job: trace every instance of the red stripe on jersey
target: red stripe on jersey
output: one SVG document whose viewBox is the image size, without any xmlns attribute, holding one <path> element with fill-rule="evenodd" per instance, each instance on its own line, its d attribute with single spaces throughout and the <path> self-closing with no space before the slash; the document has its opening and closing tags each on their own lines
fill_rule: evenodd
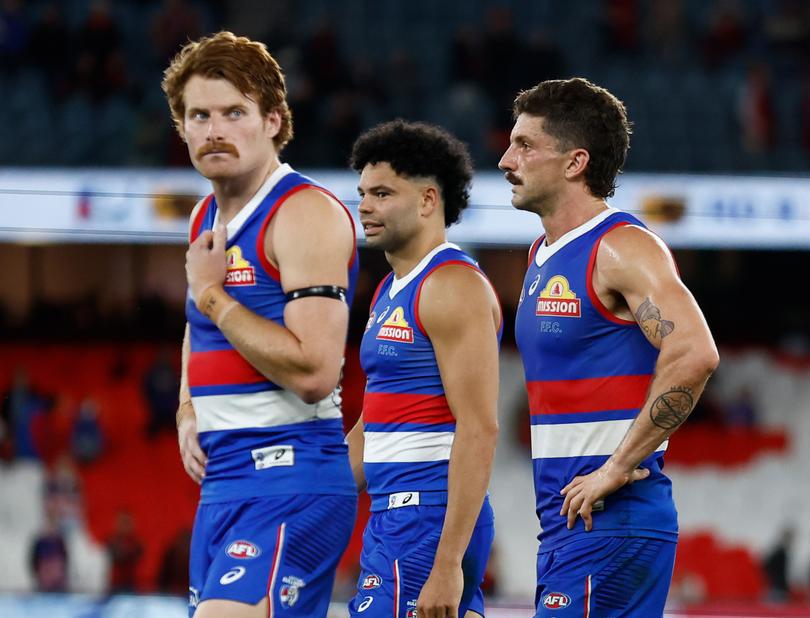
<svg viewBox="0 0 810 618">
<path fill-rule="evenodd" d="M 280 282 L 281 275 L 277 267 L 270 262 L 266 255 L 264 247 L 264 242 L 268 226 L 271 220 L 279 209 L 289 197 L 302 190 L 313 187 L 308 184 L 301 184 L 293 187 L 279 197 L 271 208 L 261 226 L 257 236 L 256 251 L 261 264 L 269 276 L 275 281 Z"/>
<path fill-rule="evenodd" d="M 572 380 L 546 381 L 531 381 L 527 382 L 531 415 L 576 413 L 630 409 L 639 409 L 645 401 L 652 375 L 631 375 L 629 376 L 613 376 Z"/>
<path fill-rule="evenodd" d="M 363 423 L 410 423 L 435 424 L 454 423 L 455 419 L 444 395 L 408 394 L 370 392 L 366 391 L 364 399 L 363 410 Z"/>
<path fill-rule="evenodd" d="M 268 226 L 280 207 L 293 195 L 302 190 L 309 189 L 317 190 L 333 199 L 341 206 L 348 218 L 352 229 L 353 246 L 351 256 L 347 268 L 351 268 L 357 256 L 356 247 L 357 243 L 354 220 L 350 211 L 336 196 L 327 190 L 319 186 L 310 184 L 301 184 L 291 188 L 277 199 L 270 210 L 262 224 L 257 238 L 256 251 L 261 264 L 269 276 L 276 281 L 280 282 L 281 275 L 277 267 L 270 262 L 265 252 L 264 243 Z"/>
<path fill-rule="evenodd" d="M 587 267 L 586 274 L 587 291 L 592 304 L 594 307 L 604 318 L 613 323 L 625 326 L 633 326 L 637 323 L 633 320 L 627 320 L 614 315 L 604 305 L 595 290 L 593 284 L 593 275 L 595 267 L 598 250 L 602 240 L 608 233 L 621 226 L 632 225 L 628 222 L 624 221 L 615 224 L 606 230 L 596 241 L 593 246 Z"/>
<path fill-rule="evenodd" d="M 394 614 L 394 618 L 399 618 L 400 590 L 400 581 L 398 560 L 394 560 L 393 568 L 394 580 L 394 601 L 393 606 Z"/>
<path fill-rule="evenodd" d="M 584 607 L 584 618 L 590 618 L 591 592 L 591 576 L 590 574 L 586 577 L 585 584 Z"/>
<path fill-rule="evenodd" d="M 267 378 L 260 373 L 251 365 L 234 349 L 199 352 L 191 352 L 189 359 L 188 371 L 189 387 L 240 384 L 250 384 L 268 381 Z"/>
<path fill-rule="evenodd" d="M 276 544 L 266 590 L 266 595 L 268 599 L 268 618 L 273 618 L 275 614 L 274 609 L 274 591 L 281 559 L 280 558 L 284 543 L 285 538 L 286 522 L 283 522 L 278 528 Z"/>
<path fill-rule="evenodd" d="M 192 223 L 189 242 L 193 242 L 200 234 L 203 221 L 212 201 L 214 197 L 213 193 L 204 198 L 203 203 L 198 212 L 193 222 Z"/>
<path fill-rule="evenodd" d="M 530 266 L 534 260 L 537 252 L 541 243 L 545 240 L 546 236 L 544 233 L 543 235 L 536 239 L 532 244 L 529 251 L 528 258 L 528 266 Z"/>
</svg>

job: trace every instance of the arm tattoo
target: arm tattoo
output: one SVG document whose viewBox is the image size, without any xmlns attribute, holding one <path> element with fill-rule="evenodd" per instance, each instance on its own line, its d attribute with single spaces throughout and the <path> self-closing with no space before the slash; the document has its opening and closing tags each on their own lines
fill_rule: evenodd
<svg viewBox="0 0 810 618">
<path fill-rule="evenodd" d="M 216 299 L 214 297 L 212 293 L 205 301 L 204 307 L 202 312 L 205 316 L 210 318 L 217 303 Z"/>
<path fill-rule="evenodd" d="M 668 431 L 676 429 L 681 424 L 682 424 L 691 412 L 694 404 L 692 394 L 692 390 L 687 387 L 677 386 L 659 396 L 652 404 L 650 410 L 650 417 L 653 423 L 657 426 Z"/>
<path fill-rule="evenodd" d="M 675 326 L 673 322 L 662 319 L 660 309 L 656 306 L 647 298 L 639 307 L 635 315 L 638 323 L 647 337 L 652 341 L 659 341 L 667 336 L 674 330 Z"/>
</svg>

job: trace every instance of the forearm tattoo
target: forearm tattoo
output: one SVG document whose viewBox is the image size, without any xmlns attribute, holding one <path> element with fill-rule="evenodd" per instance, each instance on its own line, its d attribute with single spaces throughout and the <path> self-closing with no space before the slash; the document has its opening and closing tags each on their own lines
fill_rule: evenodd
<svg viewBox="0 0 810 618">
<path fill-rule="evenodd" d="M 660 309 L 656 306 L 647 298 L 640 306 L 635 314 L 638 323 L 648 339 L 654 342 L 659 342 L 673 331 L 675 327 L 674 322 L 662 319 Z"/>
<path fill-rule="evenodd" d="M 205 316 L 210 318 L 212 314 L 217 303 L 217 301 L 213 294 L 209 294 L 207 298 L 204 301 L 202 312 Z"/>
<path fill-rule="evenodd" d="M 650 410 L 650 417 L 653 423 L 657 426 L 668 431 L 675 429 L 684 422 L 693 409 L 694 404 L 694 400 L 692 396 L 692 390 L 687 387 L 677 386 L 659 396 L 652 404 Z"/>
</svg>

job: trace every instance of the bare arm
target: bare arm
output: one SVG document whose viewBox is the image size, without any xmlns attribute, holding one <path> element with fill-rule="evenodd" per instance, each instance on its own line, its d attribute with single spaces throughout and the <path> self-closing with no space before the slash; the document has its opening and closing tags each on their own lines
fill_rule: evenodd
<svg viewBox="0 0 810 618">
<path fill-rule="evenodd" d="M 327 396 L 338 384 L 348 325 L 348 307 L 342 301 L 324 297 L 308 297 L 288 302 L 284 311 L 284 326 L 257 315 L 234 300 L 223 288 L 224 270 L 207 273 L 205 260 L 210 260 L 211 271 L 218 264 L 224 265 L 224 229 L 200 237 L 190 248 L 187 261 L 190 285 L 196 276 L 201 277 L 193 288 L 197 307 L 215 323 L 238 352 L 252 365 L 270 380 L 295 393 L 308 403 L 314 403 Z M 269 259 L 277 264 L 284 292 L 317 285 L 348 286 L 347 266 L 352 254 L 354 231 L 341 207 L 330 198 L 315 189 L 298 192 L 276 214 L 265 239 L 265 250 Z"/>
<path fill-rule="evenodd" d="M 188 364 L 190 353 L 189 327 L 187 323 L 185 330 L 182 347 L 181 366 L 181 379 L 179 395 L 179 405 L 176 417 L 181 458 L 186 472 L 195 482 L 200 483 L 205 475 L 205 467 L 207 463 L 207 459 L 200 447 L 198 439 L 196 417 L 193 406 L 188 381 Z"/>
<path fill-rule="evenodd" d="M 688 417 L 719 361 L 717 350 L 707 324 L 694 298 L 680 280 L 670 254 L 661 241 L 648 231 L 633 226 L 619 227 L 605 236 L 598 250 L 593 285 L 601 297 L 614 298 L 619 315 L 623 312 L 633 316 L 651 344 L 660 350 L 649 392 L 639 414 L 620 444 L 604 465 L 593 473 L 576 479 L 562 490 L 565 498 L 561 514 L 567 514 L 570 529 L 578 514 L 582 516 L 588 530 L 592 529 L 591 510 L 593 503 L 626 484 L 646 477 L 650 471 L 637 469 L 638 465 L 658 448 Z"/>
<path fill-rule="evenodd" d="M 421 615 L 457 615 L 463 584 L 461 561 L 466 551 L 488 487 L 498 431 L 497 415 L 498 363 L 497 327 L 500 321 L 500 311 L 494 292 L 489 284 L 478 272 L 463 266 L 452 265 L 441 268 L 427 279 L 422 289 L 419 306 L 421 320 L 434 348 L 447 400 L 456 421 L 455 435 L 449 461 L 448 484 L 448 501 L 444 524 L 431 574 L 421 592 L 417 607 Z"/>
<path fill-rule="evenodd" d="M 361 416 L 346 437 L 349 448 L 349 458 L 351 467 L 358 491 L 364 490 L 367 484 L 364 473 L 363 463 L 364 449 L 364 424 Z"/>
</svg>

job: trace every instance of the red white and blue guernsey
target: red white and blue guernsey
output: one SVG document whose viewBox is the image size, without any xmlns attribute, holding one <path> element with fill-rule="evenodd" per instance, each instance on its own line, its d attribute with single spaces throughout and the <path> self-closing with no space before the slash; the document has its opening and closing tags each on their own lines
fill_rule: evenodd
<svg viewBox="0 0 810 618">
<path fill-rule="evenodd" d="M 460 264 L 480 271 L 475 261 L 453 244 L 445 243 L 435 248 L 405 277 L 396 280 L 393 271 L 381 282 L 372 300 L 370 315 L 360 349 L 361 364 L 368 378 L 363 407 L 364 439 L 364 470 L 373 511 L 389 509 L 389 501 L 418 500 L 420 504 L 446 504 L 448 467 L 455 427 L 455 419 L 447 402 L 433 346 L 419 319 L 418 306 L 423 283 L 438 268 L 451 264 Z"/>
<path fill-rule="evenodd" d="M 423 283 L 436 269 L 455 264 L 480 270 L 474 260 L 450 243 L 443 243 L 428 253 L 408 275 L 398 280 L 390 274 L 382 281 L 372 300 L 369 319 L 360 349 L 361 363 L 368 378 L 363 409 L 364 435 L 364 469 L 372 512 L 364 533 L 357 593 L 348 606 L 352 617 L 370 618 L 415 616 L 418 596 L 432 569 L 444 521 L 448 494 L 448 469 L 456 422 L 447 402 L 433 346 L 419 318 L 418 307 Z M 485 499 L 462 562 L 465 583 L 458 612 L 461 617 L 469 610 L 484 615 L 483 595 L 480 588 L 494 536 L 493 514 L 489 501 Z"/>
<path fill-rule="evenodd" d="M 244 359 L 212 322 L 198 310 L 190 296 L 185 304 L 190 331 L 189 386 L 196 415 L 200 444 L 209 459 L 200 495 L 202 504 L 269 496 L 295 494 L 357 495 L 347 456 L 338 391 L 316 404 L 306 404 L 296 395 L 271 382 Z M 278 270 L 267 260 L 263 247 L 265 232 L 272 218 L 290 196 L 303 189 L 316 189 L 331 195 L 316 183 L 284 164 L 273 173 L 255 195 L 228 225 L 226 292 L 259 316 L 283 325 L 286 301 Z M 212 194 L 202 202 L 192 220 L 191 240 L 213 227 L 219 216 L 216 201 Z M 356 249 L 348 266 L 348 303 L 352 299 L 358 271 Z"/>
<path fill-rule="evenodd" d="M 579 517 L 573 530 L 567 530 L 565 517 L 560 515 L 563 498 L 559 491 L 575 477 L 595 471 L 614 452 L 644 404 L 659 352 L 649 343 L 636 323 L 618 318 L 606 309 L 594 291 L 592 280 L 598 247 L 605 234 L 619 225 L 644 226 L 638 219 L 624 212 L 609 208 L 548 246 L 543 236 L 533 244 L 516 318 L 516 340 L 523 361 L 529 395 L 533 463 L 536 494 L 536 511 L 541 524 L 540 553 L 551 551 L 585 534 L 583 521 Z M 669 480 L 662 472 L 666 442 L 640 465 L 652 472 L 647 479 L 626 486 L 604 499 L 604 509 L 593 512 L 593 529 L 587 536 L 646 537 L 677 541 L 677 517 Z"/>
</svg>

